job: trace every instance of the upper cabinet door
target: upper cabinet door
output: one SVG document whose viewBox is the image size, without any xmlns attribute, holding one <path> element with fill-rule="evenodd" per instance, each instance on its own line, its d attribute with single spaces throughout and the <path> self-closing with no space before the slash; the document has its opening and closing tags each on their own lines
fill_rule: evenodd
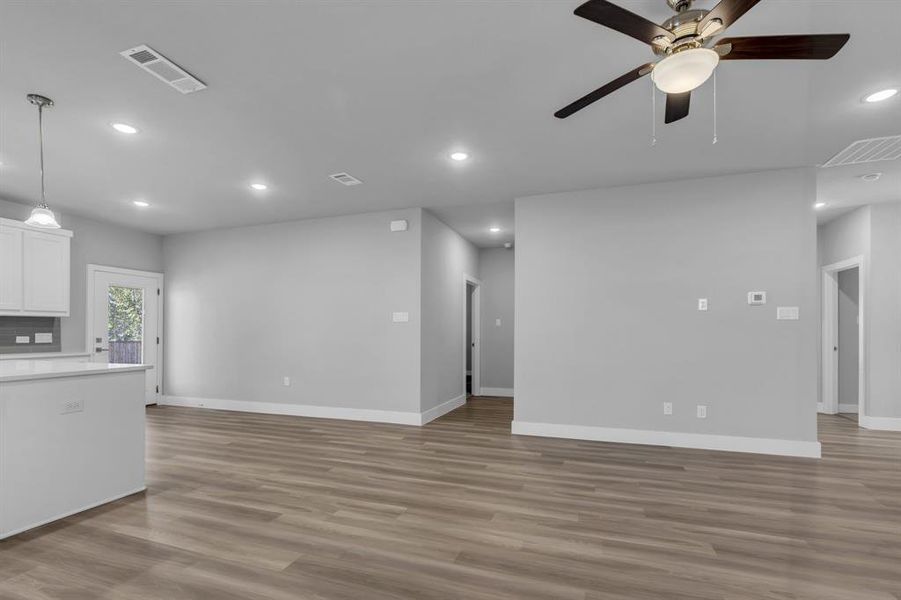
<svg viewBox="0 0 901 600">
<path fill-rule="evenodd" d="M 70 262 L 70 238 L 59 235 L 27 230 L 23 232 L 24 266 L 24 313 L 51 313 L 62 316 L 69 316 Z"/>
<path fill-rule="evenodd" d="M 0 311 L 21 311 L 23 306 L 23 258 L 22 254 L 23 248 L 23 231 L 0 225 Z"/>
</svg>

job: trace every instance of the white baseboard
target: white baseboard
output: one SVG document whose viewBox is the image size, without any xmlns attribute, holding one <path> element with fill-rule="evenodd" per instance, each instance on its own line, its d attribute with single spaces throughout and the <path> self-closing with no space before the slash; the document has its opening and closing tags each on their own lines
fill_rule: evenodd
<svg viewBox="0 0 901 600">
<path fill-rule="evenodd" d="M 893 417 L 878 417 L 862 415 L 859 418 L 859 425 L 865 428 L 874 430 L 897 431 L 901 431 L 901 418 Z"/>
<path fill-rule="evenodd" d="M 838 407 L 838 413 L 858 413 L 859 408 L 857 404 L 848 404 L 840 403 Z"/>
<path fill-rule="evenodd" d="M 420 425 L 424 425 L 448 413 L 465 404 L 466 400 L 466 396 L 464 394 L 443 403 L 425 411 L 420 414 Z"/>
<path fill-rule="evenodd" d="M 480 388 L 480 396 L 512 397 L 514 396 L 514 392 L 513 388 L 506 388 L 484 387 L 484 386 Z"/>
<path fill-rule="evenodd" d="M 86 505 L 77 509 L 65 512 L 52 517 L 23 527 L 19 527 L 13 530 L 4 532 L 0 531 L 0 540 L 8 538 L 30 530 L 68 517 L 121 499 L 147 490 L 145 486 L 144 486 Z"/>
<path fill-rule="evenodd" d="M 819 442 L 688 433 L 614 428 L 513 421 L 512 434 L 611 442 L 653 445 L 688 448 L 815 458 L 821 458 L 821 447 Z"/>
<path fill-rule="evenodd" d="M 236 400 L 173 396 L 163 396 L 160 405 L 202 408 L 243 412 L 297 416 L 374 422 L 411 425 L 421 425 L 423 422 L 421 413 L 335 407 Z"/>
</svg>

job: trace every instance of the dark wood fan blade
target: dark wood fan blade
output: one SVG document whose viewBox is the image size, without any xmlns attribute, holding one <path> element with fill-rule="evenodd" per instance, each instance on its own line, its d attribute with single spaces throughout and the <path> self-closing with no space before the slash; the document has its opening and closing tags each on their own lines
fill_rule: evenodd
<svg viewBox="0 0 901 600">
<path fill-rule="evenodd" d="M 722 22 L 722 26 L 720 31 L 728 27 L 742 16 L 761 0 L 721 0 L 700 22 L 698 30 L 702 31 L 709 22 L 716 19 Z"/>
<path fill-rule="evenodd" d="M 683 93 L 675 94 L 667 94 L 665 117 L 665 123 L 668 124 L 679 120 L 689 115 L 691 91 Z"/>
<path fill-rule="evenodd" d="M 616 79 L 593 91 L 554 113 L 554 116 L 561 119 L 565 118 L 582 109 L 609 94 L 649 73 L 653 67 L 653 63 L 648 63 L 627 73 Z"/>
<path fill-rule="evenodd" d="M 669 40 L 673 40 L 674 36 L 671 32 L 644 18 L 605 0 L 589 0 L 576 8 L 574 14 L 615 30 L 649 44 L 657 37 L 665 37 Z"/>
<path fill-rule="evenodd" d="M 819 35 L 789 35 L 727 38 L 719 40 L 716 47 L 717 51 L 721 53 L 721 60 L 777 59 L 825 60 L 834 57 L 850 38 L 850 34 L 821 34 Z"/>
</svg>

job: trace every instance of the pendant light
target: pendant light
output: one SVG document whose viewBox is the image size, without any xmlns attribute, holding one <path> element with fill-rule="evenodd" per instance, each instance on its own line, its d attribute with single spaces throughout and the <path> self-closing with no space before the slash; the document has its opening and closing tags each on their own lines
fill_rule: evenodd
<svg viewBox="0 0 901 600">
<path fill-rule="evenodd" d="M 53 101 L 47 97 L 37 94 L 28 94 L 27 98 L 29 102 L 37 107 L 38 111 L 39 137 L 40 159 L 41 191 L 41 198 L 40 202 L 32 211 L 30 217 L 24 222 L 28 225 L 49 229 L 58 229 L 60 226 L 55 217 L 53 212 L 49 209 L 45 199 L 44 168 L 43 135 L 43 130 L 42 113 L 44 108 L 53 106 Z"/>
</svg>

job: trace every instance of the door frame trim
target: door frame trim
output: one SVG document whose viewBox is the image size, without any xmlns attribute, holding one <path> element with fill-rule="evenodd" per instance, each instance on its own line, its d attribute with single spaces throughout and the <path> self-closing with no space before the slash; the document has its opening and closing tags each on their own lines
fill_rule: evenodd
<svg viewBox="0 0 901 600">
<path fill-rule="evenodd" d="M 158 389 L 157 402 L 162 398 L 164 392 L 163 387 L 163 348 L 165 340 L 163 335 L 164 327 L 164 274 L 160 272 L 146 271 L 95 264 L 88 264 L 86 272 L 85 315 L 85 349 L 93 357 L 93 344 L 89 341 L 94 338 L 92 329 L 94 317 L 93 294 L 94 290 L 95 276 L 98 272 L 120 275 L 144 277 L 156 280 L 159 291 L 157 306 L 157 332 L 160 342 L 157 346 L 157 363 L 155 369 Z"/>
<path fill-rule="evenodd" d="M 472 336 L 474 347 L 473 358 L 471 367 L 472 379 L 471 396 L 481 396 L 481 290 L 482 282 L 477 278 L 464 273 L 463 278 L 463 322 L 462 326 L 463 332 L 463 382 L 464 398 L 466 393 L 466 363 L 467 349 L 466 344 L 467 322 L 467 288 L 469 284 L 475 288 L 472 309 L 473 316 L 472 321 L 473 334 L 479 334 Z"/>
<path fill-rule="evenodd" d="M 867 323 L 866 299 L 867 279 L 865 256 L 857 256 L 821 267 L 822 279 L 821 370 L 822 376 L 821 411 L 828 414 L 836 414 L 839 409 L 838 386 L 838 357 L 834 349 L 838 344 L 838 273 L 855 267 L 859 269 L 859 287 L 858 298 L 859 312 L 858 337 L 858 421 L 866 421 L 867 404 L 867 345 L 866 341 Z"/>
</svg>

